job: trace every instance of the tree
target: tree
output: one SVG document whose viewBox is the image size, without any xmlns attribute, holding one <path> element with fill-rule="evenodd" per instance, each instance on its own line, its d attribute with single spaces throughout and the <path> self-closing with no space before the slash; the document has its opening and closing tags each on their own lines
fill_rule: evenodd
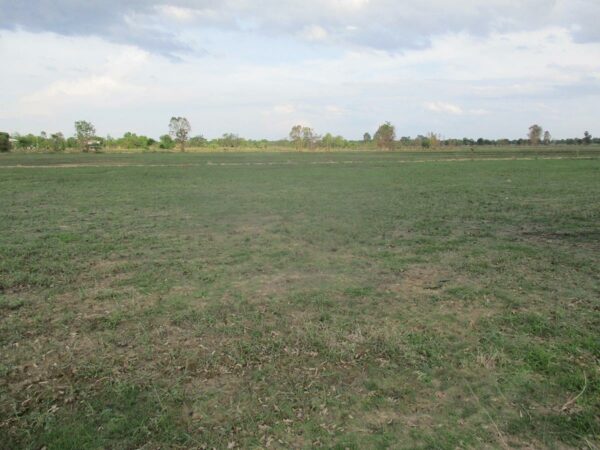
<svg viewBox="0 0 600 450">
<path fill-rule="evenodd" d="M 374 136 L 374 140 L 376 141 L 378 147 L 381 148 L 392 149 L 394 144 L 395 136 L 395 128 L 389 121 L 380 126 Z"/>
<path fill-rule="evenodd" d="M 311 148 L 314 146 L 319 139 L 319 136 L 315 134 L 314 130 L 312 128 L 308 127 L 303 127 L 302 130 L 302 136 L 303 144 L 308 147 Z"/>
<path fill-rule="evenodd" d="M 531 144 L 534 145 L 538 145 L 541 139 L 543 130 L 541 126 L 535 124 L 531 126 L 530 125 L 528 136 Z"/>
<path fill-rule="evenodd" d="M 78 144 L 77 138 L 75 137 L 68 137 L 66 141 L 66 147 L 69 148 L 76 148 Z"/>
<path fill-rule="evenodd" d="M 583 143 L 586 145 L 588 145 L 592 143 L 592 135 L 587 131 L 586 130 L 584 134 Z"/>
<path fill-rule="evenodd" d="M 327 133 L 321 138 L 321 143 L 325 148 L 330 149 L 338 146 L 340 142 L 339 141 L 339 137 L 334 137 L 331 133 Z"/>
<path fill-rule="evenodd" d="M 172 117 L 170 121 L 169 127 L 169 131 L 170 135 L 180 146 L 181 151 L 184 152 L 185 150 L 185 145 L 188 139 L 189 134 L 191 130 L 191 126 L 189 122 L 186 118 L 182 117 Z"/>
<path fill-rule="evenodd" d="M 339 135 L 335 136 L 331 135 L 331 133 L 327 133 L 326 135 L 321 138 L 321 144 L 328 148 L 343 148 L 348 146 L 348 141 L 343 137 Z"/>
<path fill-rule="evenodd" d="M 207 140 L 203 135 L 199 135 L 193 137 L 189 139 L 188 143 L 190 147 L 203 147 L 207 144 Z"/>
<path fill-rule="evenodd" d="M 437 147 L 439 144 L 440 140 L 440 136 L 437 134 L 433 132 L 429 132 L 426 136 L 430 143 L 430 147 Z"/>
<path fill-rule="evenodd" d="M 52 150 L 56 152 L 63 151 L 65 150 L 66 146 L 66 142 L 64 136 L 61 131 L 53 134 L 50 137 L 50 142 Z"/>
<path fill-rule="evenodd" d="M 299 149 L 302 145 L 302 133 L 303 127 L 300 125 L 297 125 L 293 126 L 289 134 L 289 136 L 290 140 L 294 143 L 297 149 Z"/>
<path fill-rule="evenodd" d="M 117 142 L 118 140 L 114 138 L 113 138 L 110 134 L 106 136 L 105 141 L 105 146 L 110 148 L 114 148 L 117 147 L 118 142 Z"/>
<path fill-rule="evenodd" d="M 125 132 L 122 138 L 117 139 L 117 145 L 122 148 L 128 149 L 141 148 L 148 148 L 151 144 L 150 139 L 145 136 L 138 136 L 137 134 L 130 132 Z"/>
<path fill-rule="evenodd" d="M 544 145 L 548 145 L 550 144 L 552 139 L 551 136 L 550 132 L 547 129 L 544 133 L 543 137 L 543 141 Z"/>
<path fill-rule="evenodd" d="M 96 131 L 94 127 L 90 122 L 84 121 L 76 121 L 75 124 L 76 136 L 79 147 L 83 152 L 88 152 L 92 144 L 94 144 L 90 141 L 94 138 Z"/>
<path fill-rule="evenodd" d="M 319 136 L 315 134 L 313 129 L 309 127 L 304 127 L 301 125 L 294 125 L 289 134 L 289 138 L 295 145 L 297 149 L 304 147 L 312 147 L 316 144 L 319 139 Z"/>
<path fill-rule="evenodd" d="M 244 143 L 244 139 L 233 133 L 225 133 L 218 141 L 219 145 L 223 147 L 231 147 L 229 148 L 239 147 L 243 145 Z"/>
<path fill-rule="evenodd" d="M 159 147 L 162 149 L 166 149 L 170 150 L 171 149 L 175 146 L 175 142 L 173 140 L 170 135 L 164 135 L 159 138 Z"/>
<path fill-rule="evenodd" d="M 370 133 L 366 132 L 363 136 L 363 141 L 364 143 L 368 143 L 372 141 L 372 137 Z"/>
<path fill-rule="evenodd" d="M 10 151 L 10 137 L 8 133 L 4 132 L 0 132 L 0 153 L 2 152 L 6 152 Z"/>
</svg>

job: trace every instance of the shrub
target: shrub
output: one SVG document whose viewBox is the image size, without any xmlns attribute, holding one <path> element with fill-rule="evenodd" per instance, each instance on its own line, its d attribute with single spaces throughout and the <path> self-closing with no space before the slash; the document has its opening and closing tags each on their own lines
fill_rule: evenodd
<svg viewBox="0 0 600 450">
<path fill-rule="evenodd" d="M 10 151 L 10 138 L 8 133 L 4 132 L 0 132 L 0 152 L 6 152 Z"/>
</svg>

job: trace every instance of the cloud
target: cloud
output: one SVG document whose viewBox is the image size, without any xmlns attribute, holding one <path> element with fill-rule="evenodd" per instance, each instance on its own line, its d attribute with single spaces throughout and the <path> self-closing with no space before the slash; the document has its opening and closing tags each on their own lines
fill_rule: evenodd
<svg viewBox="0 0 600 450">
<path fill-rule="evenodd" d="M 177 31 L 162 27 L 155 20 L 155 14 L 152 1 L 138 0 L 123 2 L 112 0 L 103 1 L 99 0 L 80 1 L 60 0 L 50 2 L 45 0 L 20 1 L 0 0 L 0 29 L 16 30 L 21 29 L 37 32 L 51 32 L 67 36 L 98 36 L 108 41 L 136 46 L 157 53 L 172 57 L 181 52 L 187 52 L 192 49 L 177 36 Z"/>
<path fill-rule="evenodd" d="M 426 102 L 424 106 L 427 110 L 438 113 L 442 113 L 458 115 L 463 115 L 463 110 L 458 106 L 453 104 L 441 102 Z"/>
<path fill-rule="evenodd" d="M 273 111 L 279 114 L 284 114 L 286 115 L 294 113 L 296 109 L 293 105 L 287 104 L 283 104 L 285 105 L 278 105 L 273 108 Z"/>
<path fill-rule="evenodd" d="M 578 42 L 600 42 L 600 30 L 596 23 L 600 13 L 600 3 L 596 0 L 491 0 L 484 1 L 460 0 L 449 2 L 445 0 L 264 0 L 259 2 L 248 0 L 91 0 L 32 0 L 28 1 L 0 0 L 0 29 L 23 29 L 38 32 L 48 31 L 65 35 L 98 36 L 113 42 L 135 45 L 149 51 L 173 57 L 177 55 L 203 51 L 186 37 L 191 33 L 201 34 L 208 27 L 235 32 L 248 32 L 271 36 L 299 37 L 347 48 L 355 46 L 396 52 L 412 48 L 428 47 L 436 36 L 463 32 L 471 35 L 484 36 L 497 32 L 529 31 L 554 26 L 569 29 Z"/>
<path fill-rule="evenodd" d="M 327 39 L 329 33 L 325 29 L 320 26 L 316 25 L 312 25 L 305 28 L 302 33 L 303 37 L 310 41 L 323 41 Z"/>
<path fill-rule="evenodd" d="M 206 45 L 211 51 L 207 54 L 188 53 L 176 62 L 157 51 L 100 37 L 24 30 L 0 31 L 0 58 L 6 62 L 0 87 L 2 128 L 12 131 L 62 130 L 68 133 L 74 121 L 82 118 L 93 121 L 100 133 L 118 135 L 128 130 L 156 137 L 163 133 L 171 115 L 188 116 L 197 132 L 211 138 L 231 131 L 250 138 L 285 137 L 294 123 L 311 124 L 320 135 L 329 132 L 359 139 L 365 131 L 373 132 L 382 121 L 391 120 L 397 127 L 399 135 L 414 135 L 433 130 L 449 137 L 475 136 L 522 137 L 530 123 L 539 122 L 557 137 L 575 135 L 587 127 L 592 132 L 600 110 L 600 43 L 579 39 L 570 26 L 546 26 L 535 29 L 502 31 L 492 30 L 479 35 L 464 31 L 431 34 L 428 46 L 392 51 L 350 43 L 342 39 L 345 32 L 362 35 L 367 24 L 360 17 L 380 2 L 355 3 L 356 14 L 341 11 L 338 17 L 325 22 L 317 10 L 310 20 L 302 20 L 303 8 L 296 10 L 298 24 L 323 26 L 328 35 L 321 41 L 307 41 L 300 27 L 267 30 L 264 20 L 275 20 L 278 9 L 261 15 L 263 22 L 247 19 L 234 23 L 223 13 L 222 2 L 206 2 L 205 8 L 198 8 L 196 2 L 170 2 L 176 9 L 147 8 L 144 13 L 127 11 L 127 26 L 175 31 L 178 39 L 195 49 Z M 343 2 L 323 2 L 322 10 L 343 9 Z M 249 1 L 237 3 L 248 9 L 254 3 Z"/>
</svg>

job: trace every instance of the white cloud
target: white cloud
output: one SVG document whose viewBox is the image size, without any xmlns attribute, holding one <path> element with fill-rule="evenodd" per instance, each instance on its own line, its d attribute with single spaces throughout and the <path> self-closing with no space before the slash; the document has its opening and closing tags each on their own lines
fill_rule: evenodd
<svg viewBox="0 0 600 450">
<path fill-rule="evenodd" d="M 322 27 L 317 25 L 313 25 L 305 28 L 302 33 L 303 37 L 310 41 L 322 41 L 326 40 L 328 36 L 328 32 Z"/>
<path fill-rule="evenodd" d="M 90 107 L 112 107 L 142 100 L 147 94 L 147 90 L 142 86 L 136 83 L 132 79 L 139 68 L 145 66 L 149 59 L 149 55 L 141 50 L 126 47 L 118 49 L 119 53 L 110 54 L 103 64 L 89 65 L 86 75 L 57 80 L 40 89 L 29 92 L 18 100 L 18 108 L 22 111 L 29 111 L 29 115 L 54 115 L 72 105 L 86 105 Z"/>
<path fill-rule="evenodd" d="M 336 115 L 340 115 L 345 113 L 345 109 L 335 105 L 327 105 L 324 110 L 331 114 Z"/>
<path fill-rule="evenodd" d="M 293 105 L 287 104 L 283 104 L 285 105 L 278 105 L 273 108 L 274 111 L 279 114 L 290 114 L 295 113 L 296 109 Z"/>
<path fill-rule="evenodd" d="M 427 110 L 438 113 L 445 113 L 450 114 L 459 115 L 463 114 L 463 110 L 458 106 L 453 104 L 437 101 L 439 102 L 426 102 L 424 105 Z"/>
<path fill-rule="evenodd" d="M 189 55 L 177 62 L 131 46 L 112 44 L 98 38 L 66 37 L 48 33 L 2 32 L 0 36 L 0 59 L 12 62 L 4 67 L 0 95 L 3 100 L 0 128 L 25 132 L 42 129 L 70 131 L 73 121 L 82 118 L 93 121 L 100 132 L 118 135 L 127 130 L 155 136 L 163 134 L 170 115 L 186 115 L 197 132 L 211 138 L 230 131 L 253 138 L 286 136 L 293 123 L 311 124 L 319 134 L 330 132 L 356 139 L 388 119 L 397 125 L 399 135 L 414 135 L 433 130 L 447 136 L 521 137 L 530 123 L 539 122 L 557 137 L 577 135 L 584 127 L 596 134 L 594 118 L 600 116 L 600 43 L 576 41 L 568 28 L 547 27 L 534 31 L 494 32 L 482 38 L 465 32 L 437 35 L 428 47 L 396 53 L 376 49 L 331 47 L 327 44 L 339 38 L 329 34 L 325 41 L 307 42 L 239 30 L 214 29 L 189 31 L 188 39 L 211 44 L 212 54 L 204 57 Z M 476 120 L 484 114 L 487 120 Z"/>
<path fill-rule="evenodd" d="M 168 18 L 174 19 L 180 21 L 188 21 L 194 19 L 197 15 L 197 11 L 189 8 L 185 8 L 177 6 L 166 4 L 168 5 L 160 5 L 156 7 L 157 11 L 164 16 Z"/>
<path fill-rule="evenodd" d="M 212 26 L 225 30 L 246 30 L 266 36 L 298 36 L 298 30 L 305 30 L 316 39 L 323 39 L 325 29 L 330 42 L 348 49 L 354 46 L 395 51 L 425 47 L 440 35 L 463 33 L 484 38 L 494 32 L 507 33 L 522 31 L 533 31 L 548 27 L 567 28 L 578 42 L 600 42 L 600 32 L 596 22 L 600 14 L 600 2 L 593 0 L 458 0 L 451 2 L 444 0 L 265 0 L 259 2 L 247 0 L 139 0 L 132 1 L 108 0 L 100 2 L 66 0 L 15 2 L 11 0 L 0 0 L 0 29 L 13 29 L 17 27 L 37 31 L 51 31 L 67 35 L 100 36 L 110 41 L 136 45 L 157 53 L 171 55 L 194 50 L 181 42 L 180 36 L 192 30 Z M 177 22 L 175 27 L 170 27 L 169 21 Z"/>
</svg>

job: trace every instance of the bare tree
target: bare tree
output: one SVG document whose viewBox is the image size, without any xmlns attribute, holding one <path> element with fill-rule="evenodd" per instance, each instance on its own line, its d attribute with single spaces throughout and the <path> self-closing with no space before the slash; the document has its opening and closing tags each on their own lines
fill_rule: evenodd
<svg viewBox="0 0 600 450">
<path fill-rule="evenodd" d="M 543 131 L 542 127 L 536 124 L 530 126 L 528 136 L 531 144 L 534 145 L 538 145 L 541 139 Z"/>
<path fill-rule="evenodd" d="M 185 150 L 185 145 L 189 137 L 189 134 L 191 130 L 191 126 L 187 118 L 181 117 L 172 117 L 170 121 L 169 128 L 169 134 L 180 146 L 181 151 L 184 152 Z"/>
</svg>

